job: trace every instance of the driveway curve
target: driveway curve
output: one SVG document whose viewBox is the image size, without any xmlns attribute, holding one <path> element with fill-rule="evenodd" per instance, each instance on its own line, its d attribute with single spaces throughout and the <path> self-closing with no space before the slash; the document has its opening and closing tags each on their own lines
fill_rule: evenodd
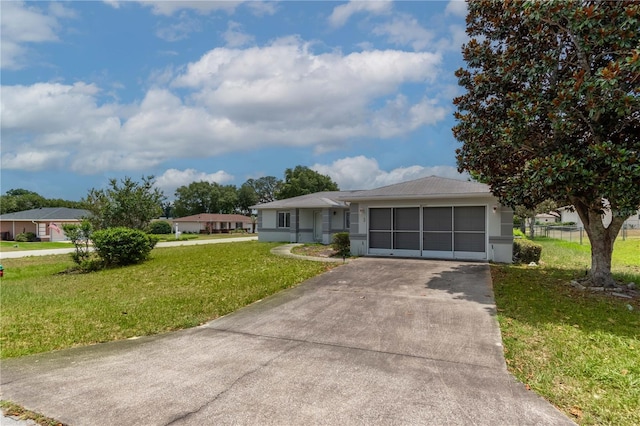
<svg viewBox="0 0 640 426">
<path fill-rule="evenodd" d="M 2 361 L 1 397 L 70 425 L 119 424 L 123 425 L 292 424 L 354 425 L 367 424 L 401 425 L 412 424 L 449 425 L 566 425 L 574 424 L 558 410 L 514 380 L 505 367 L 487 264 L 400 259 L 359 258 L 290 289 L 199 327 L 161 335 L 54 352 Z"/>
</svg>

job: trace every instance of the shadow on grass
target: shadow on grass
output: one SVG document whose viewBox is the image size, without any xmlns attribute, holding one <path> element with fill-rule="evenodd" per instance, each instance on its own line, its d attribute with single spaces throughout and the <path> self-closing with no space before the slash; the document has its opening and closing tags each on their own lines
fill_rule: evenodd
<svg viewBox="0 0 640 426">
<path fill-rule="evenodd" d="M 572 326 L 587 332 L 601 332 L 638 339 L 640 324 L 640 300 L 634 299 L 619 298 L 603 292 L 594 292 L 576 289 L 570 286 L 571 280 L 584 275 L 584 270 L 547 267 L 529 268 L 525 266 L 505 265 L 491 265 L 496 303 L 500 315 L 531 325 L 551 324 Z"/>
</svg>

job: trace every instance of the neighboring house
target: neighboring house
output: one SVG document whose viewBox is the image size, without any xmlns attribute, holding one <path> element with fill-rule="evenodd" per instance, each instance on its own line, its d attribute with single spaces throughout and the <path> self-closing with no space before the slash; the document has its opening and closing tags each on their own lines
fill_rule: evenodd
<svg viewBox="0 0 640 426">
<path fill-rule="evenodd" d="M 582 228 L 584 227 L 582 222 L 577 212 L 570 206 L 566 206 L 559 209 L 561 216 L 561 221 L 566 223 L 567 222 L 572 222 L 576 223 L 576 226 Z M 623 226 L 629 229 L 640 229 L 640 209 L 637 211 L 624 222 Z M 603 222 L 607 227 L 611 222 L 611 211 L 607 210 L 603 216 Z"/>
<path fill-rule="evenodd" d="M 252 218 L 250 217 L 238 214 L 219 214 L 204 213 L 171 220 L 173 229 L 178 225 L 178 231 L 185 233 L 226 233 L 238 229 L 243 229 L 248 232 L 252 232 Z"/>
<path fill-rule="evenodd" d="M 339 198 L 350 195 L 357 191 L 326 191 L 289 198 L 252 206 L 251 208 L 258 210 L 258 228 L 259 240 L 276 242 L 281 241 L 308 243 L 317 242 L 330 245 L 333 234 L 340 232 L 348 232 L 350 227 L 350 213 L 349 204 Z"/>
<path fill-rule="evenodd" d="M 17 234 L 28 232 L 33 232 L 40 241 L 63 241 L 67 240 L 62 227 L 63 224 L 79 224 L 83 218 L 89 216 L 90 212 L 86 210 L 61 207 L 53 208 L 40 208 L 0 215 L 0 234 L 3 240 L 13 240 Z"/>
<path fill-rule="evenodd" d="M 488 260 L 508 263 L 512 262 L 513 226 L 513 211 L 509 208 L 501 206 L 485 184 L 431 176 L 424 178 L 371 190 L 323 193 L 314 194 L 253 206 L 258 212 L 259 239 L 265 241 L 309 242 L 316 241 L 329 244 L 333 233 L 349 229 L 352 255 L 367 255 L 479 260 Z"/>
<path fill-rule="evenodd" d="M 537 214 L 535 217 L 535 222 L 541 224 L 554 223 L 558 222 L 560 218 L 556 215 L 555 215 L 548 213 L 540 213 L 542 214 Z"/>
</svg>

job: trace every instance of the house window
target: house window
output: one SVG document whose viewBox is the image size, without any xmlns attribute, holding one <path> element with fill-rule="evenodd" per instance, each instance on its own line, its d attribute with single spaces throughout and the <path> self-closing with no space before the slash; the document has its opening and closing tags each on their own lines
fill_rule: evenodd
<svg viewBox="0 0 640 426">
<path fill-rule="evenodd" d="M 278 212 L 278 228 L 289 228 L 290 226 L 290 212 L 286 212 L 282 211 L 284 212 Z"/>
<path fill-rule="evenodd" d="M 348 211 L 347 210 L 344 214 L 344 224 L 345 224 L 344 228 L 348 230 L 350 229 L 350 212 Z"/>
</svg>

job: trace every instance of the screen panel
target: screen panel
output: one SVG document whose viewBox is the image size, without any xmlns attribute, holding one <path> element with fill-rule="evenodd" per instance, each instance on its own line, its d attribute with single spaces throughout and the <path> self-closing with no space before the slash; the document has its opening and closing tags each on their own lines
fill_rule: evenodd
<svg viewBox="0 0 640 426">
<path fill-rule="evenodd" d="M 423 207 L 423 231 L 452 231 L 452 207 Z"/>
</svg>

